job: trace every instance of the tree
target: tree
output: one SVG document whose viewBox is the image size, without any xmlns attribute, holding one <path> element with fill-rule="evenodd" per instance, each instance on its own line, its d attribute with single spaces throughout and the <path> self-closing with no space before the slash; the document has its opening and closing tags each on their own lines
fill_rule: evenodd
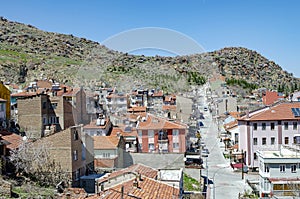
<svg viewBox="0 0 300 199">
<path fill-rule="evenodd" d="M 37 181 L 40 185 L 47 186 L 53 186 L 57 184 L 62 181 L 67 181 L 68 177 L 67 173 L 62 171 L 60 164 L 54 161 L 51 157 L 49 148 L 51 147 L 49 143 L 45 142 L 28 142 L 24 141 L 19 147 L 19 148 L 11 151 L 10 158 L 11 163 L 15 166 L 16 172 L 28 177 L 32 180 Z"/>
</svg>

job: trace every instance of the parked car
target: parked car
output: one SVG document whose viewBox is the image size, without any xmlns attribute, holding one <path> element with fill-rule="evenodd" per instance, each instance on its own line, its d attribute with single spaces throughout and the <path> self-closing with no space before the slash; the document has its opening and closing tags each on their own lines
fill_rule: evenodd
<svg viewBox="0 0 300 199">
<path fill-rule="evenodd" d="M 203 160 L 202 159 L 194 158 L 186 158 L 185 163 L 185 165 L 199 165 L 203 164 Z"/>
</svg>

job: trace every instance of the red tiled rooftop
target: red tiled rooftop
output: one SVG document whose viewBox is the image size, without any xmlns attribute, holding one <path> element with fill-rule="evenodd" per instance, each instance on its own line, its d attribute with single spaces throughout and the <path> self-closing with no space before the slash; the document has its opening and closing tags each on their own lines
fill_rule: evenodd
<svg viewBox="0 0 300 199">
<path fill-rule="evenodd" d="M 247 118 L 247 116 L 244 116 L 237 120 L 256 121 L 264 121 L 285 120 L 300 120 L 300 117 L 295 117 L 293 113 L 292 112 L 292 108 L 300 108 L 300 102 L 292 102 L 288 103 L 280 103 L 273 106 L 267 109 L 257 113 Z"/>
<path fill-rule="evenodd" d="M 176 105 L 163 105 L 162 108 L 162 110 L 174 110 L 175 112 L 176 108 Z"/>
<path fill-rule="evenodd" d="M 117 147 L 119 143 L 120 138 L 119 138 L 116 136 L 93 136 L 94 142 L 94 149 L 113 149 L 117 148 Z"/>
<path fill-rule="evenodd" d="M 151 114 L 147 114 L 146 121 L 140 121 L 139 124 L 138 129 L 181 129 L 186 128 L 188 127 L 184 124 L 180 124 L 175 122 L 169 121 L 166 119 L 157 117 Z"/>
<path fill-rule="evenodd" d="M 121 193 L 122 186 L 124 191 L 123 194 L 124 198 L 131 198 L 132 195 L 136 198 L 148 199 L 149 198 L 169 199 L 178 198 L 179 196 L 179 189 L 164 183 L 147 177 L 143 177 L 141 181 L 138 181 L 138 187 L 133 186 L 135 179 L 132 179 L 117 185 L 101 193 L 100 194 L 100 198 L 111 199 L 117 199 L 121 198 L 122 191 Z"/>
<path fill-rule="evenodd" d="M 131 137 L 137 137 L 137 132 L 136 128 L 131 128 L 131 132 L 124 132 L 125 125 L 118 125 L 118 127 L 113 127 L 111 134 L 111 136 L 117 136 L 118 132 L 119 133 L 124 137 L 130 136 Z"/>
<path fill-rule="evenodd" d="M 17 149 L 19 147 L 23 140 L 21 136 L 14 133 L 0 133 L 0 135 L 2 134 L 1 138 L 6 141 L 10 143 L 6 147 L 9 149 L 14 150 L 12 149 Z"/>
<path fill-rule="evenodd" d="M 158 174 L 158 170 L 155 169 L 142 164 L 135 164 L 121 170 L 115 171 L 110 174 L 109 173 L 107 177 L 100 178 L 98 181 L 98 183 L 100 183 L 124 174 L 127 173 L 131 173 L 140 174 L 143 176 L 147 176 L 145 177 L 156 179 Z"/>
<path fill-rule="evenodd" d="M 146 107 L 144 106 L 135 106 L 137 107 L 132 107 L 127 109 L 128 112 L 146 112 Z"/>
</svg>

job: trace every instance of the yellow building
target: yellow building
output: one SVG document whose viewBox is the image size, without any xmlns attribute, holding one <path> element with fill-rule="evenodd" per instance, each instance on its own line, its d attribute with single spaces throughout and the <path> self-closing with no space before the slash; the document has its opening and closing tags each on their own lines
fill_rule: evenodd
<svg viewBox="0 0 300 199">
<path fill-rule="evenodd" d="M 10 118 L 10 95 L 11 93 L 9 89 L 4 85 L 2 84 L 4 83 L 0 82 L 0 98 L 4 99 L 5 101 L 6 99 L 6 119 L 9 120 Z"/>
</svg>

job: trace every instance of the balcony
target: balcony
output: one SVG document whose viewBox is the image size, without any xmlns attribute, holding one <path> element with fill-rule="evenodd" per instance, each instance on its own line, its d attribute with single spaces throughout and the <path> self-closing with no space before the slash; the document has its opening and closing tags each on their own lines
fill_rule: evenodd
<svg viewBox="0 0 300 199">
<path fill-rule="evenodd" d="M 159 132 L 158 135 L 158 142 L 168 142 L 168 136 L 167 132 Z"/>
</svg>

